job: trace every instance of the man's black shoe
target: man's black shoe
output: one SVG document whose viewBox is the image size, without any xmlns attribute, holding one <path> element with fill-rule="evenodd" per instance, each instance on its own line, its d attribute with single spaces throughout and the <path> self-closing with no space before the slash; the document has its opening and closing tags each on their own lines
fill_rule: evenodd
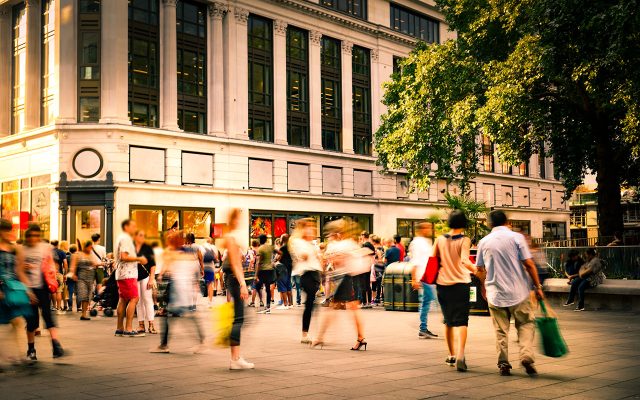
<svg viewBox="0 0 640 400">
<path fill-rule="evenodd" d="M 28 359 L 32 361 L 37 361 L 37 358 L 35 349 L 31 350 L 30 349 L 27 353 L 27 359 Z"/>
<path fill-rule="evenodd" d="M 64 351 L 62 347 L 59 342 L 55 341 L 52 343 L 53 353 L 53 358 L 59 358 L 63 356 L 64 356 Z"/>
<path fill-rule="evenodd" d="M 535 367 L 533 366 L 533 362 L 529 361 L 522 361 L 522 365 L 525 369 L 527 374 L 530 376 L 535 376 L 537 375 L 537 371 Z"/>
<path fill-rule="evenodd" d="M 501 376 L 511 376 L 510 370 L 512 369 L 511 365 L 507 363 L 505 363 L 499 365 L 500 373 Z"/>
</svg>

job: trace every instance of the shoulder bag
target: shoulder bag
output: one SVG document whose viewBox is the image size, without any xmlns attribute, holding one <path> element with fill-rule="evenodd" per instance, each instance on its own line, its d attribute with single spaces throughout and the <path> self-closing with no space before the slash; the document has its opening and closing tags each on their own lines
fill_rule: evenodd
<svg viewBox="0 0 640 400">
<path fill-rule="evenodd" d="M 427 284 L 434 284 L 436 283 L 440 267 L 439 256 L 439 252 L 437 243 L 436 241 L 435 247 L 434 256 L 429 257 L 424 273 L 420 281 Z"/>
</svg>

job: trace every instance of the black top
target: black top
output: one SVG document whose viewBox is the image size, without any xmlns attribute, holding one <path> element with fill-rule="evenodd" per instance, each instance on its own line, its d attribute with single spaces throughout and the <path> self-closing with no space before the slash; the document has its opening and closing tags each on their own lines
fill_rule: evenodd
<svg viewBox="0 0 640 400">
<path fill-rule="evenodd" d="M 63 272 L 64 274 L 64 262 L 67 258 L 67 256 L 65 252 L 57 248 L 53 248 L 53 258 L 54 262 L 58 265 L 58 272 L 62 274 Z"/>
<path fill-rule="evenodd" d="M 141 245 L 141 246 L 137 254 L 138 257 L 143 256 L 147 259 L 147 263 L 143 267 L 145 268 L 138 268 L 138 280 L 142 280 L 148 277 L 150 273 L 152 267 L 156 265 L 154 257 L 154 253 L 152 247 L 145 243 Z"/>
<path fill-rule="evenodd" d="M 370 249 L 372 254 L 375 254 L 375 250 L 376 251 L 374 246 L 371 242 L 367 241 L 368 242 L 364 242 L 362 246 L 363 248 L 367 247 L 366 248 Z"/>
<path fill-rule="evenodd" d="M 292 258 L 288 248 L 288 243 L 280 248 L 280 255 L 281 253 L 280 262 L 284 265 L 285 265 L 289 273 L 290 274 L 291 274 L 293 265 Z"/>
<path fill-rule="evenodd" d="M 572 260 L 570 259 L 566 262 L 565 266 L 565 270 L 568 275 L 573 275 L 578 274 L 580 268 L 584 263 L 584 262 L 579 256 L 576 260 Z"/>
</svg>

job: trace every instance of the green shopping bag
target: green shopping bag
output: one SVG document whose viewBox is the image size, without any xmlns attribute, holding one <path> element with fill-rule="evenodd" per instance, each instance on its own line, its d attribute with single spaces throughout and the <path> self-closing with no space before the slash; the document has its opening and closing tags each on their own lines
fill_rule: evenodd
<svg viewBox="0 0 640 400">
<path fill-rule="evenodd" d="M 544 301 L 540 299 L 539 303 L 543 313 L 543 317 L 536 317 L 535 321 L 540 334 L 543 354 L 549 357 L 561 357 L 568 353 L 568 348 L 561 334 L 555 313 L 549 313 Z"/>
</svg>

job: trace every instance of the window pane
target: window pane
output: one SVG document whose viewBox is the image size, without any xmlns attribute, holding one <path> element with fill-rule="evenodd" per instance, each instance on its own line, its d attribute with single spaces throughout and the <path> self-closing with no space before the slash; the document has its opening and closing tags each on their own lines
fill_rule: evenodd
<svg viewBox="0 0 640 400">
<path fill-rule="evenodd" d="M 79 100 L 79 104 L 80 110 L 79 114 L 80 118 L 80 122 L 96 122 L 99 120 L 100 112 L 100 103 L 99 98 L 95 97 L 81 97 Z"/>
<path fill-rule="evenodd" d="M 100 0 L 80 0 L 79 3 L 79 12 L 82 13 L 99 13 L 100 9 Z"/>
</svg>

